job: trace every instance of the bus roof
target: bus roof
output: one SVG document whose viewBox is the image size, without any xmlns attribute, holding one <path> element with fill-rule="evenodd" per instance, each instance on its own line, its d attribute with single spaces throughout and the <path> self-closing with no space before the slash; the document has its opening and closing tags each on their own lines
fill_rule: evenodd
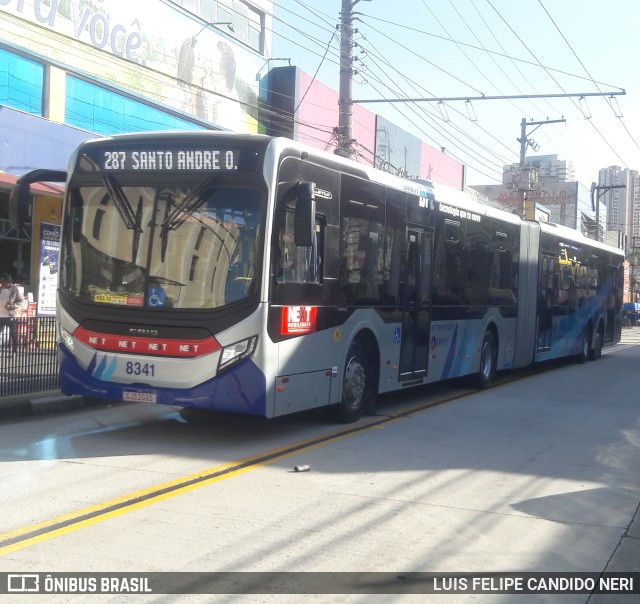
<svg viewBox="0 0 640 604">
<path fill-rule="evenodd" d="M 357 162 L 323 150 L 312 147 L 284 137 L 274 137 L 262 134 L 204 130 L 200 131 L 187 130 L 179 131 L 155 131 L 119 134 L 108 137 L 87 140 L 77 148 L 80 149 L 86 145 L 97 145 L 112 141 L 121 141 L 134 140 L 151 142 L 169 138 L 192 140 L 212 138 L 223 138 L 240 142 L 260 142 L 275 155 L 279 156 L 289 150 L 294 150 L 312 159 L 316 156 L 326 164 L 344 168 L 351 173 L 357 173 L 371 181 L 416 195 L 462 208 L 471 209 L 478 214 L 497 218 L 516 224 L 524 222 L 516 213 L 480 203 L 466 191 L 422 179 L 411 179 L 403 178 L 362 163 Z M 587 238 L 578 230 L 553 223 L 539 222 L 542 232 L 554 233 L 572 240 L 622 254 L 618 248 Z"/>
<path fill-rule="evenodd" d="M 588 238 L 579 231 L 566 226 L 548 222 L 539 222 L 541 231 L 563 237 L 577 243 L 581 243 L 584 245 L 589 245 L 624 256 L 624 251 L 623 250 L 602 242 Z"/>
</svg>

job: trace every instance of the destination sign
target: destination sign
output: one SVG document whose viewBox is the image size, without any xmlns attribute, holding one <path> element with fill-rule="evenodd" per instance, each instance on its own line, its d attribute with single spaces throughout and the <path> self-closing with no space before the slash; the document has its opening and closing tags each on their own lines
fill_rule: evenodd
<svg viewBox="0 0 640 604">
<path fill-rule="evenodd" d="M 249 171 L 254 167 L 250 161 L 243 166 L 241 162 L 241 151 L 236 148 L 134 148 L 128 147 L 118 148 L 111 145 L 107 148 L 98 146 L 84 149 L 78 160 L 78 171 L 87 172 L 103 171 L 108 173 L 121 172 L 231 172 L 238 170 Z"/>
</svg>

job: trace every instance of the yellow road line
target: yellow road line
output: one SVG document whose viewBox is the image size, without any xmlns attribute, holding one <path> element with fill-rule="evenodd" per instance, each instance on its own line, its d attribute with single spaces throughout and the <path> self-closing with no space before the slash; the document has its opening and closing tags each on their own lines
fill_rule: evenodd
<svg viewBox="0 0 640 604">
<path fill-rule="evenodd" d="M 447 394 L 430 401 L 408 406 L 394 414 L 367 418 L 357 425 L 281 446 L 265 452 L 215 467 L 141 490 L 41 522 L 0 534 L 0 556 L 46 541 L 177 496 L 276 462 L 294 455 L 345 439 L 356 434 L 360 434 L 397 421 L 423 411 L 459 400 L 478 391 L 465 389 L 464 390 Z M 530 375 L 526 375 L 502 380 L 496 388 Z"/>
<path fill-rule="evenodd" d="M 336 431 L 272 449 L 266 452 L 223 465 L 145 489 L 45 521 L 0 534 L 0 556 L 58 537 L 170 498 L 213 484 L 289 457 L 296 454 L 345 439 L 350 436 L 371 430 L 385 423 L 397 420 L 403 416 L 370 418 L 368 422 L 346 430 Z"/>
</svg>

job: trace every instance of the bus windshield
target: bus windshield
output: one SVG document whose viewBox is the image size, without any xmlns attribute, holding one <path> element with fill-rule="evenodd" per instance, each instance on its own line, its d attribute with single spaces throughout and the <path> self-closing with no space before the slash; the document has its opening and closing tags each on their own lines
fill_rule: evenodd
<svg viewBox="0 0 640 604">
<path fill-rule="evenodd" d="M 260 255 L 257 251 L 264 211 L 264 193 L 256 187 L 224 183 L 218 178 L 209 176 L 171 182 L 143 182 L 130 176 L 107 174 L 69 185 L 63 235 L 60 283 L 61 289 L 88 302 L 157 308 L 212 309 L 243 299 L 257 291 L 257 268 L 260 264 Z"/>
</svg>

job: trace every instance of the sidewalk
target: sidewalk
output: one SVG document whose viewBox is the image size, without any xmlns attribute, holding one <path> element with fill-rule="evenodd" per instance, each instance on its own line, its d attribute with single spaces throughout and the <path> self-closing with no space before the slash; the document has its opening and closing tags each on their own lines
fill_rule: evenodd
<svg viewBox="0 0 640 604">
<path fill-rule="evenodd" d="M 614 551 L 606 567 L 602 572 L 619 573 L 640 573 L 640 506 L 639 506 L 629 526 L 622 536 L 620 542 Z M 638 596 L 633 594 L 621 595 L 592 594 L 588 600 L 588 604 L 615 604 L 625 602 L 630 604 L 637 601 Z"/>
</svg>

